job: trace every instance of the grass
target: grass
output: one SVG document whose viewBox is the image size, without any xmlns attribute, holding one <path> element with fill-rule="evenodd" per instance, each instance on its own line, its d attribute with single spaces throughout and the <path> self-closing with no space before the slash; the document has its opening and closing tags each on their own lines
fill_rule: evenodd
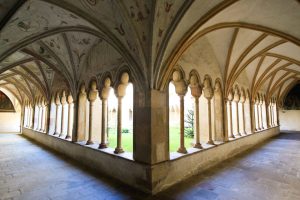
<svg viewBox="0 0 300 200">
<path fill-rule="evenodd" d="M 176 152 L 178 149 L 180 145 L 180 128 L 178 127 L 170 127 L 169 142 L 169 146 L 170 152 Z M 191 138 L 185 137 L 184 140 L 185 138 L 184 144 L 185 142 L 185 147 L 188 148 L 192 147 L 193 138 Z"/>
<path fill-rule="evenodd" d="M 178 149 L 180 145 L 180 140 L 179 127 L 170 127 L 170 136 L 169 134 L 170 139 L 169 148 L 170 148 L 170 152 L 176 152 Z M 131 129 L 129 133 L 122 133 L 122 146 L 125 152 L 132 152 L 133 150 L 133 135 Z M 111 128 L 108 130 L 109 138 L 108 136 L 109 147 L 114 148 L 117 146 L 117 134 L 116 128 Z M 185 146 L 186 148 L 190 148 L 192 146 L 191 143 L 193 142 L 193 138 L 189 138 L 185 137 Z"/>
</svg>

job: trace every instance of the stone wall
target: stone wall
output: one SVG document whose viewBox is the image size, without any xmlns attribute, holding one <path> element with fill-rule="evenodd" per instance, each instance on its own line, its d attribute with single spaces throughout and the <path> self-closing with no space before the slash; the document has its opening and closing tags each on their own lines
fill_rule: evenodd
<svg viewBox="0 0 300 200">
<path fill-rule="evenodd" d="M 297 131 L 300 131 L 300 122 L 299 124 L 300 116 L 300 110 L 280 110 L 279 113 L 279 117 L 281 128 L 280 126 L 281 130 Z"/>
<path fill-rule="evenodd" d="M 269 129 L 245 136 L 235 140 L 202 150 L 197 150 L 192 153 L 167 161 L 152 165 L 142 164 L 126 158 L 122 155 L 114 155 L 101 150 L 90 148 L 77 143 L 72 143 L 68 141 L 24 128 L 23 131 L 23 135 L 32 139 L 83 164 L 106 175 L 110 176 L 124 183 L 148 193 L 154 194 L 166 189 L 171 186 L 183 180 L 225 160 L 234 156 L 279 133 L 279 127 L 274 127 Z"/>
</svg>

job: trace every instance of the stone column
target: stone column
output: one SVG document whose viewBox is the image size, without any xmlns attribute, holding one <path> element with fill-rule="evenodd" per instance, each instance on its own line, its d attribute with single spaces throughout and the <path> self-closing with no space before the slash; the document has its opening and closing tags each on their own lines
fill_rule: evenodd
<svg viewBox="0 0 300 200">
<path fill-rule="evenodd" d="M 270 128 L 271 127 L 270 122 L 270 112 L 269 105 L 270 105 L 268 100 L 266 99 L 265 99 L 266 113 L 266 118 L 267 128 Z"/>
<path fill-rule="evenodd" d="M 106 78 L 104 82 L 104 88 L 103 88 L 101 93 L 102 105 L 102 121 L 101 126 L 102 124 L 101 131 L 101 142 L 99 145 L 99 147 L 100 149 L 107 148 L 107 112 L 108 108 L 107 101 L 111 87 L 111 82 L 110 78 Z"/>
<path fill-rule="evenodd" d="M 98 94 L 96 83 L 94 80 L 91 85 L 91 88 L 89 92 L 89 100 L 90 104 L 88 105 L 90 105 L 89 109 L 90 107 L 89 114 L 89 130 L 88 139 L 86 143 L 88 145 L 95 143 L 92 141 L 93 127 L 93 118 L 94 108 L 94 104 Z"/>
<path fill-rule="evenodd" d="M 23 126 L 26 127 L 28 126 L 28 104 L 26 100 L 25 99 L 24 106 L 24 115 L 23 122 Z"/>
<path fill-rule="evenodd" d="M 87 95 L 85 89 L 85 85 L 82 84 L 81 86 L 77 105 L 74 104 L 74 109 L 75 109 L 77 108 L 77 135 L 76 141 L 83 141 L 85 140 L 86 120 L 86 109 Z M 76 110 L 74 110 L 74 115 L 75 113 Z M 74 120 L 73 124 L 75 122 Z M 73 137 L 72 137 L 72 138 L 76 139 Z M 74 129 L 73 131 L 75 131 Z"/>
<path fill-rule="evenodd" d="M 37 103 L 37 122 L 36 131 L 40 131 L 41 123 L 41 106 L 40 102 L 41 104 L 41 100 L 42 99 L 38 98 Z"/>
<path fill-rule="evenodd" d="M 262 130 L 265 129 L 264 127 L 263 112 L 263 98 L 261 94 L 260 103 L 260 112 L 261 118 L 260 116 L 261 120 L 261 128 Z"/>
<path fill-rule="evenodd" d="M 123 153 L 124 151 L 122 147 L 122 99 L 126 94 L 126 87 L 127 87 L 129 80 L 129 76 L 126 72 L 122 74 L 120 83 L 117 89 L 118 106 L 117 121 L 117 146 L 115 149 L 114 153 L 116 154 Z"/>
<path fill-rule="evenodd" d="M 175 86 L 175 90 L 180 99 L 180 146 L 177 152 L 186 154 L 187 152 L 184 142 L 184 97 L 187 91 L 187 87 L 182 75 L 181 72 L 177 71 L 174 71 L 173 74 L 173 82 Z"/>
<path fill-rule="evenodd" d="M 59 115 L 59 110 L 60 100 L 59 93 L 57 93 L 55 101 L 56 106 L 56 110 L 55 125 L 55 131 L 53 135 L 58 135 L 60 134 L 59 125 L 60 121 L 59 123 L 59 117 L 58 119 Z"/>
<path fill-rule="evenodd" d="M 223 97 L 222 88 L 220 80 L 218 80 L 215 82 L 214 93 L 214 111 L 215 131 L 214 140 L 220 141 L 225 142 L 223 141 L 228 141 L 228 136 L 226 136 L 228 131 L 226 131 L 226 134 L 224 134 L 224 114 L 223 116 L 224 110 L 224 101 Z M 227 127 L 225 128 L 227 129 Z"/>
<path fill-rule="evenodd" d="M 229 132 L 229 138 L 235 138 L 234 134 L 233 133 L 233 129 L 232 114 L 232 107 L 233 93 L 231 89 L 228 95 L 229 112 L 229 114 L 230 127 Z"/>
<path fill-rule="evenodd" d="M 204 93 L 204 97 L 207 99 L 208 109 L 208 127 L 209 135 L 209 139 L 207 143 L 213 145 L 214 145 L 213 139 L 212 137 L 212 133 L 211 112 L 211 100 L 213 97 L 213 89 L 211 83 L 211 81 L 207 76 L 204 80 L 204 85 L 203 89 Z"/>
<path fill-rule="evenodd" d="M 237 131 L 237 135 L 241 136 L 240 130 L 239 117 L 239 106 L 240 96 L 238 88 L 236 86 L 234 94 L 234 99 L 236 106 L 236 115 Z"/>
<path fill-rule="evenodd" d="M 71 116 L 71 112 L 73 107 L 73 98 L 70 92 L 67 99 L 68 107 L 68 123 L 67 134 L 65 138 L 66 139 L 68 140 L 71 139 L 72 129 L 71 118 L 72 120 Z"/>
<path fill-rule="evenodd" d="M 44 130 L 45 128 L 45 102 L 43 98 L 41 100 L 40 106 L 41 104 L 41 120 L 40 131 L 42 132 L 46 131 Z"/>
<path fill-rule="evenodd" d="M 245 124 L 245 105 L 246 97 L 244 91 L 241 95 L 240 100 L 240 102 L 242 106 L 242 118 L 243 124 L 242 122 L 243 130 L 243 134 L 247 135 Z"/>
<path fill-rule="evenodd" d="M 35 110 L 35 104 L 34 106 L 35 103 L 33 98 L 32 109 L 32 111 L 31 116 L 32 114 L 31 121 L 31 129 L 34 129 L 34 124 L 35 120 L 34 122 L 35 115 L 34 117 L 36 111 Z"/>
<path fill-rule="evenodd" d="M 259 131 L 260 129 L 260 122 L 259 107 L 259 99 L 257 95 L 255 102 L 255 106 L 256 116 L 257 120 L 256 118 L 256 131 Z"/>
<path fill-rule="evenodd" d="M 194 125 L 195 123 L 194 140 L 195 140 L 194 143 L 193 147 L 201 149 L 202 147 L 201 143 L 200 142 L 200 123 L 199 103 L 199 99 L 202 93 L 202 90 L 200 86 L 199 81 L 197 76 L 193 74 L 190 79 L 190 85 L 191 93 L 195 100 L 194 104 L 195 112 L 195 120 Z"/>
<path fill-rule="evenodd" d="M 67 102 L 66 94 L 64 90 L 62 93 L 61 102 L 62 111 L 61 118 L 61 131 L 59 137 L 63 137 L 66 134 L 64 130 L 65 130 L 65 114 L 66 116 L 65 106 Z"/>
</svg>

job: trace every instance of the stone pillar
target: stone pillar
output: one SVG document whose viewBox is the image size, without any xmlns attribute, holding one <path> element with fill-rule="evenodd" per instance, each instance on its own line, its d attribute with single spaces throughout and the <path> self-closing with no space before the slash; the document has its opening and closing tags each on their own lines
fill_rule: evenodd
<svg viewBox="0 0 300 200">
<path fill-rule="evenodd" d="M 194 103 L 195 113 L 195 120 L 194 125 L 195 123 L 194 138 L 194 143 L 193 147 L 201 149 L 202 147 L 201 143 L 200 142 L 200 122 L 199 103 L 199 99 L 202 93 L 202 90 L 200 86 L 199 81 L 197 76 L 193 74 L 190 79 L 190 87 L 191 93 L 194 98 L 195 102 Z"/>
<path fill-rule="evenodd" d="M 111 82 L 110 78 L 106 78 L 104 82 L 104 88 L 103 88 L 101 93 L 102 105 L 102 111 L 101 136 L 101 141 L 99 145 L 99 147 L 100 149 L 107 148 L 107 120 L 108 122 L 107 116 L 107 112 L 108 108 L 107 101 L 111 87 Z"/>
<path fill-rule="evenodd" d="M 32 115 L 31 113 L 32 116 L 31 121 L 32 119 L 31 124 L 31 129 L 34 129 L 34 124 L 35 120 L 34 122 L 35 118 L 34 120 L 35 116 L 35 111 L 36 113 L 35 108 L 35 102 L 34 102 L 32 104 Z M 34 98 L 33 100 L 34 101 Z"/>
<path fill-rule="evenodd" d="M 117 146 L 115 149 L 114 153 L 117 154 L 122 153 L 124 152 L 122 146 L 122 99 L 126 94 L 126 88 L 128 84 L 129 80 L 129 76 L 126 72 L 122 74 L 120 83 L 117 89 L 118 106 L 117 121 Z"/>
<path fill-rule="evenodd" d="M 240 96 L 238 88 L 236 86 L 234 94 L 234 99 L 236 106 L 236 115 L 237 131 L 237 135 L 241 136 L 240 130 L 239 117 L 239 106 Z"/>
<path fill-rule="evenodd" d="M 50 102 L 47 101 L 49 100 L 45 100 L 45 125 L 44 130 L 46 134 L 49 134 L 50 118 L 50 113 L 51 109 L 50 111 L 51 107 Z"/>
<path fill-rule="evenodd" d="M 59 130 L 59 122 L 60 124 L 59 120 L 58 116 L 59 118 L 59 110 L 60 100 L 59 93 L 57 93 L 55 101 L 56 106 L 56 110 L 55 125 L 55 130 L 54 135 L 59 135 L 61 130 Z"/>
<path fill-rule="evenodd" d="M 177 152 L 186 154 L 187 152 L 187 151 L 184 144 L 184 97 L 187 91 L 187 87 L 182 75 L 181 72 L 177 71 L 174 71 L 173 74 L 173 82 L 175 86 L 175 90 L 180 99 L 180 146 Z"/>
<path fill-rule="evenodd" d="M 85 139 L 86 121 L 86 109 L 87 95 L 85 90 L 85 86 L 82 84 L 80 89 L 79 98 L 78 96 L 77 113 L 77 137 L 76 141 L 84 141 Z M 75 114 L 76 105 L 75 103 L 74 106 L 74 112 Z M 74 128 L 73 131 L 75 131 Z M 72 137 L 72 138 L 76 139 L 73 137 Z"/>
<path fill-rule="evenodd" d="M 214 112 L 215 130 L 215 135 L 214 139 L 220 141 L 228 141 L 228 136 L 226 137 L 224 136 L 228 134 L 224 134 L 224 119 L 223 112 L 224 114 L 223 103 L 223 97 L 221 83 L 218 79 L 215 84 L 214 93 Z M 228 132 L 227 130 L 226 133 Z"/>
<path fill-rule="evenodd" d="M 258 131 L 260 130 L 259 124 L 260 124 L 259 110 L 258 105 L 259 102 L 258 95 L 255 99 L 255 115 L 256 123 L 255 121 L 256 126 L 255 130 Z"/>
<path fill-rule="evenodd" d="M 265 100 L 266 114 L 266 118 L 267 128 L 270 128 L 271 127 L 270 122 L 270 112 L 269 105 L 270 105 L 268 100 L 266 98 Z"/>
<path fill-rule="evenodd" d="M 93 127 L 93 118 L 94 108 L 94 104 L 98 94 L 96 83 L 94 80 L 91 85 L 91 88 L 89 92 L 89 100 L 90 104 L 88 105 L 90 105 L 89 110 L 89 130 L 88 139 L 86 143 L 86 145 L 89 145 L 95 143 L 92 141 Z"/>
<path fill-rule="evenodd" d="M 41 127 L 41 100 L 42 99 L 38 98 L 37 103 L 37 109 L 38 107 L 37 112 L 37 124 L 36 131 L 40 131 Z"/>
<path fill-rule="evenodd" d="M 45 102 L 43 98 L 41 100 L 41 104 L 40 102 L 41 106 L 41 123 L 40 130 L 41 132 L 45 132 Z"/>
<path fill-rule="evenodd" d="M 71 115 L 73 106 L 73 98 L 70 92 L 67 99 L 68 107 L 68 123 L 67 134 L 65 138 L 66 139 L 68 140 L 71 139 L 72 129 L 71 118 L 72 120 L 71 116 L 72 117 Z"/>
<path fill-rule="evenodd" d="M 246 97 L 244 92 L 243 91 L 240 98 L 240 102 L 242 106 L 242 120 L 243 124 L 242 122 L 243 130 L 243 134 L 247 135 L 245 124 L 245 105 Z"/>
<path fill-rule="evenodd" d="M 229 112 L 229 119 L 230 123 L 229 121 L 230 126 L 229 133 L 229 138 L 235 138 L 234 134 L 233 133 L 233 129 L 232 114 L 232 107 L 233 93 L 231 89 L 228 95 Z"/>
<path fill-rule="evenodd" d="M 275 103 L 276 117 L 276 125 L 279 126 L 280 124 L 279 115 L 278 104 L 276 99 L 275 98 Z"/>
<path fill-rule="evenodd" d="M 209 135 L 209 139 L 207 143 L 213 145 L 214 145 L 213 139 L 212 137 L 212 133 L 211 112 L 211 100 L 213 97 L 213 89 L 212 87 L 210 78 L 206 77 L 204 80 L 204 85 L 203 90 L 204 92 L 204 96 L 207 100 L 208 108 L 208 125 Z"/>
<path fill-rule="evenodd" d="M 263 98 L 261 94 L 260 101 L 260 112 L 261 118 L 260 116 L 261 120 L 261 128 L 262 130 L 265 129 L 264 126 L 263 111 Z"/>
<path fill-rule="evenodd" d="M 23 122 L 23 126 L 26 127 L 28 126 L 28 104 L 26 100 L 24 102 L 24 115 Z"/>
<path fill-rule="evenodd" d="M 66 133 L 65 132 L 65 114 L 66 116 L 65 106 L 67 102 L 66 94 L 64 90 L 62 93 L 61 102 L 62 111 L 61 118 L 61 131 L 59 137 L 63 137 Z"/>
</svg>

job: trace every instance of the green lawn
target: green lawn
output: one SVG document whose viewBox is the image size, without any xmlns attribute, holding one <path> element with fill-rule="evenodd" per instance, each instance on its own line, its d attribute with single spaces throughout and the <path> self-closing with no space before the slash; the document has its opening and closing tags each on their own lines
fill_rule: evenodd
<svg viewBox="0 0 300 200">
<path fill-rule="evenodd" d="M 180 141 L 179 128 L 180 127 L 170 127 L 170 142 L 169 144 L 170 152 L 175 152 L 178 150 Z M 122 133 L 122 146 L 125 152 L 132 152 L 133 150 L 133 136 L 132 132 L 128 132 L 130 133 Z M 108 140 L 109 144 L 109 147 L 114 148 L 116 147 L 117 143 L 117 138 L 116 129 L 114 128 L 110 128 L 108 132 L 109 134 Z M 190 148 L 193 141 L 193 138 L 189 138 L 185 137 L 185 146 L 186 148 Z"/>
<path fill-rule="evenodd" d="M 178 149 L 180 145 L 180 136 L 179 131 L 180 133 L 180 128 L 178 127 L 170 127 L 170 133 L 169 138 L 170 136 L 169 144 L 170 152 L 176 152 Z M 191 143 L 193 142 L 193 138 L 191 138 L 185 137 L 185 147 L 188 148 L 192 147 Z"/>
<path fill-rule="evenodd" d="M 132 131 L 128 133 L 122 133 L 122 147 L 124 151 L 128 152 L 132 152 L 133 150 L 133 136 Z M 110 128 L 108 131 L 108 137 L 109 147 L 114 148 L 117 146 L 117 133 L 116 128 Z"/>
</svg>

